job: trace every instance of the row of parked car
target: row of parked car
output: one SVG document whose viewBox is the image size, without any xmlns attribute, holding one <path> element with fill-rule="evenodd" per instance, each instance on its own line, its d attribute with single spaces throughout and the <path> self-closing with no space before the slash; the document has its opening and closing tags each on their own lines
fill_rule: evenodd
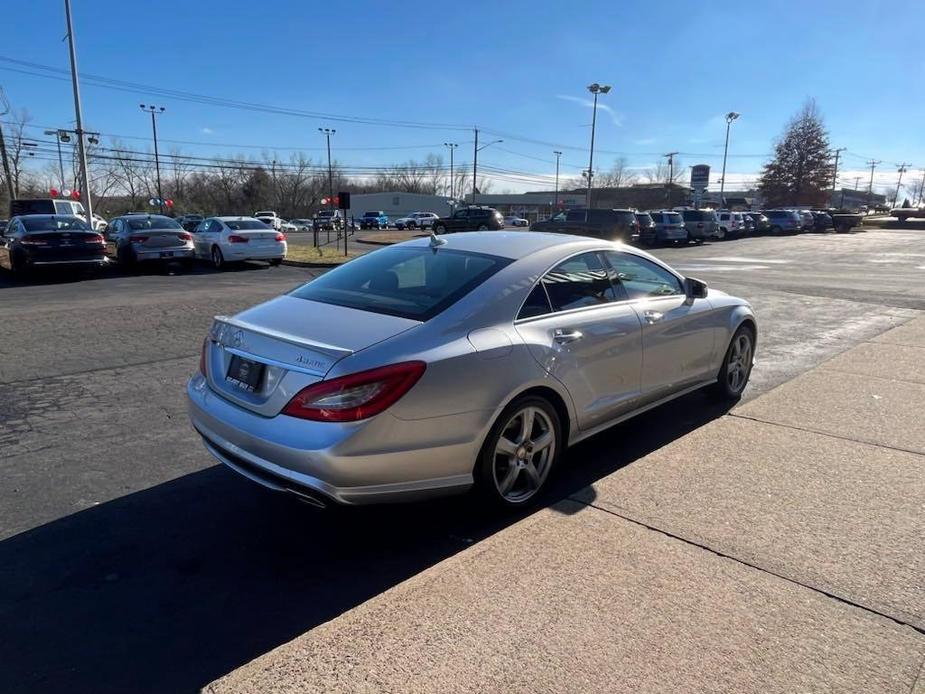
<svg viewBox="0 0 925 694">
<path fill-rule="evenodd" d="M 17 274 L 26 274 L 33 270 L 59 267 L 97 269 L 115 262 L 123 266 L 170 262 L 190 266 L 197 261 L 204 261 L 219 269 L 228 263 L 262 259 L 272 266 L 281 264 L 287 253 L 286 235 L 253 217 L 223 216 L 204 218 L 189 232 L 178 220 L 167 216 L 142 213 L 131 213 L 110 220 L 103 231 L 92 229 L 85 219 L 76 215 L 34 214 L 15 216 L 0 230 L 0 266 Z"/>
</svg>

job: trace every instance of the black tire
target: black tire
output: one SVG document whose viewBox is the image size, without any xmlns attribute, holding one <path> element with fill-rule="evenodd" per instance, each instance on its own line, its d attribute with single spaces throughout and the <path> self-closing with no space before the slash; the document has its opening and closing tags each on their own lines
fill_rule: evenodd
<svg viewBox="0 0 925 694">
<path fill-rule="evenodd" d="M 555 408 L 544 398 L 532 394 L 516 398 L 504 409 L 490 430 L 477 459 L 474 472 L 477 493 L 493 506 L 511 509 L 527 507 L 541 497 L 554 471 L 564 445 L 562 437 L 562 426 Z M 517 445 L 517 453 L 513 454 L 508 461 L 503 460 L 504 456 L 497 451 L 500 438 L 505 432 L 517 427 L 512 419 L 527 408 L 534 411 L 534 423 L 527 435 L 531 437 L 544 429 L 543 418 L 548 422 L 552 437 L 551 451 L 544 457 L 543 453 L 549 449 L 545 447 L 536 452 L 532 452 L 532 438 Z M 498 477 L 505 472 L 513 472 L 515 478 L 508 493 L 504 495 L 500 489 L 504 481 Z M 533 477 L 528 473 L 527 467 L 517 468 L 515 464 L 530 466 L 535 471 L 542 470 L 539 482 L 535 488 L 530 489 Z M 535 416 L 537 411 L 542 412 L 542 417 Z M 522 451 L 527 457 L 519 456 Z M 538 455 L 542 460 L 534 460 Z"/>
<path fill-rule="evenodd" d="M 726 240 L 727 236 L 727 230 L 723 227 L 719 227 L 717 235 L 717 240 Z"/>
<path fill-rule="evenodd" d="M 483 224 L 482 224 L 478 226 L 478 231 L 485 231 L 489 230 L 489 227 L 487 225 Z"/>
<path fill-rule="evenodd" d="M 125 270 L 131 270 L 136 269 L 137 262 L 134 254 L 129 248 L 122 247 L 117 250 L 117 260 L 120 267 Z"/>
<path fill-rule="evenodd" d="M 31 270 L 28 265 L 25 259 L 22 251 L 14 251 L 10 258 L 11 273 L 16 279 L 21 280 L 28 279 L 31 274 Z"/>
<path fill-rule="evenodd" d="M 437 224 L 434 228 L 435 233 L 438 235 L 445 234 L 447 231 L 446 226 L 442 224 Z"/>
<path fill-rule="evenodd" d="M 782 230 L 780 226 L 774 225 L 775 226 L 771 226 L 769 230 L 771 234 L 776 236 L 781 234 Z"/>
<path fill-rule="evenodd" d="M 746 324 L 738 328 L 731 339 L 712 390 L 719 398 L 726 400 L 738 400 L 742 395 L 748 383 L 753 364 L 755 345 L 755 331 L 750 325 Z M 742 338 L 747 338 L 748 350 L 745 360 L 741 365 L 745 372 L 740 372 L 740 382 L 733 379 L 730 364 L 736 357 L 737 345 L 741 348 L 741 342 Z"/>
<path fill-rule="evenodd" d="M 282 263 L 283 259 L 281 258 L 274 258 L 276 259 L 271 259 L 269 262 L 269 266 L 272 267 L 279 267 Z"/>
<path fill-rule="evenodd" d="M 412 222 L 409 222 L 407 226 L 409 230 L 415 230 L 417 227 L 416 223 Z"/>
<path fill-rule="evenodd" d="M 213 246 L 210 254 L 212 266 L 215 270 L 220 270 L 224 268 L 226 264 L 224 258 L 223 254 L 221 250 L 218 246 Z"/>
</svg>

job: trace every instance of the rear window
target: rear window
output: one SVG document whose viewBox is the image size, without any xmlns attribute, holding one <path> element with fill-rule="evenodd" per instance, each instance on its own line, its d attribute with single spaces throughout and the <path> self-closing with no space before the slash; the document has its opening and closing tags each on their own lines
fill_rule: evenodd
<svg viewBox="0 0 925 694">
<path fill-rule="evenodd" d="M 89 225 L 80 218 L 72 217 L 57 217 L 50 216 L 46 217 L 24 217 L 20 219 L 27 232 L 54 231 L 65 230 L 86 231 L 90 231 Z"/>
<path fill-rule="evenodd" d="M 233 230 L 266 230 L 271 228 L 259 220 L 233 220 L 231 221 L 226 221 L 225 225 Z"/>
<path fill-rule="evenodd" d="M 665 213 L 665 223 L 672 224 L 679 224 L 683 222 L 682 216 L 678 213 Z"/>
<path fill-rule="evenodd" d="M 169 229 L 182 229 L 181 225 L 173 219 L 168 217 L 155 215 L 146 217 L 129 218 L 125 221 L 131 230 Z"/>
<path fill-rule="evenodd" d="M 652 218 L 649 214 L 643 213 L 636 213 L 635 217 L 636 217 L 637 221 L 643 224 L 649 224 L 653 222 Z"/>
<path fill-rule="evenodd" d="M 685 210 L 682 214 L 684 221 L 702 222 L 707 221 L 714 221 L 714 212 L 707 212 L 699 210 Z"/>
<path fill-rule="evenodd" d="M 372 211 L 374 212 L 366 212 L 364 213 L 364 217 L 376 217 L 380 216 L 380 212 L 376 212 Z"/>
<path fill-rule="evenodd" d="M 435 253 L 430 247 L 405 247 L 383 249 L 356 259 L 316 279 L 292 292 L 292 296 L 314 301 L 415 320 L 426 321 L 442 312 L 512 261 L 508 259 L 487 255 L 439 248 Z"/>
</svg>

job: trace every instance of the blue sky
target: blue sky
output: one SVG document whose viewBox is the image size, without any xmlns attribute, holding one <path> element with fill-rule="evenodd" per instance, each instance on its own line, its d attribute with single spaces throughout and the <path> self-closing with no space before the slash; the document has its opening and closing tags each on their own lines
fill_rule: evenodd
<svg viewBox="0 0 925 694">
<path fill-rule="evenodd" d="M 576 175 L 587 163 L 590 116 L 585 86 L 594 81 L 614 85 L 598 118 L 595 164 L 605 168 L 622 152 L 632 167 L 651 167 L 665 151 L 680 151 L 683 164 L 721 165 L 725 111 L 743 113 L 733 127 L 728 168 L 730 185 L 758 171 L 785 123 L 809 96 L 815 98 L 826 120 L 834 146 L 845 146 L 844 179 L 851 186 L 866 157 L 883 160 L 877 184 L 895 182 L 895 163 L 910 162 L 917 178 L 925 166 L 924 92 L 925 54 L 917 40 L 925 23 L 925 4 L 921 0 L 734 2 L 524 2 L 517 0 L 460 3 L 359 1 L 340 3 L 268 0 L 262 2 L 73 0 L 81 72 L 181 91 L 314 112 L 427 123 L 457 124 L 459 128 L 400 128 L 255 112 L 83 85 L 86 127 L 125 137 L 148 138 L 151 124 L 137 108 L 143 100 L 168 107 L 158 126 L 160 138 L 198 144 L 165 143 L 201 157 L 239 152 L 260 157 L 262 145 L 286 158 L 289 148 L 301 148 L 314 157 L 323 157 L 319 126 L 335 127 L 334 158 L 350 166 L 380 166 L 443 152 L 443 141 L 461 142 L 456 159 L 461 166 L 471 161 L 471 124 L 500 134 L 506 141 L 480 153 L 481 162 L 542 177 L 553 172 L 553 143 L 563 150 L 563 175 Z M 4 8 L 5 39 L 0 49 L 0 83 L 14 107 L 27 107 L 37 126 L 61 126 L 74 120 L 70 83 L 12 71 L 8 58 L 62 68 L 68 67 L 62 0 L 11 0 Z M 495 189 L 543 188 L 542 183 L 498 180 Z M 148 143 L 125 139 L 141 149 Z"/>
</svg>

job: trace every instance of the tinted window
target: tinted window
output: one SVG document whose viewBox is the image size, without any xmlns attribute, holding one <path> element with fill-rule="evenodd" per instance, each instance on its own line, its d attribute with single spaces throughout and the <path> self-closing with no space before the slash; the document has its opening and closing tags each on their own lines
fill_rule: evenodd
<svg viewBox="0 0 925 694">
<path fill-rule="evenodd" d="M 382 249 L 356 259 L 330 272 L 295 290 L 291 295 L 304 299 L 418 320 L 426 321 L 444 310 L 509 263 L 509 259 L 489 255 L 442 249 L 435 252 L 428 247 Z"/>
<path fill-rule="evenodd" d="M 87 223 L 80 218 L 72 217 L 40 216 L 27 217 L 20 218 L 21 223 L 27 232 L 67 230 L 85 231 L 89 231 L 90 229 Z"/>
<path fill-rule="evenodd" d="M 267 230 L 271 227 L 258 220 L 248 220 L 234 220 L 225 222 L 226 226 L 233 230 Z M 219 231 L 221 227 L 218 227 L 213 230 Z"/>
<path fill-rule="evenodd" d="M 710 221 L 714 221 L 714 213 L 697 210 L 685 210 L 682 215 L 684 221 L 703 222 Z"/>
<path fill-rule="evenodd" d="M 680 294 L 684 294 L 683 285 L 677 277 L 663 268 L 643 258 L 624 253 L 612 252 L 606 252 L 607 259 L 615 272 L 615 277 L 621 284 L 627 295 L 631 299 L 636 299 Z"/>
<path fill-rule="evenodd" d="M 665 213 L 665 222 L 669 224 L 680 224 L 684 221 L 679 213 Z"/>
<path fill-rule="evenodd" d="M 592 252 L 580 255 L 563 262 L 548 273 L 542 280 L 553 308 L 560 311 L 615 301 L 614 291 L 603 265 L 598 255 Z"/>
<path fill-rule="evenodd" d="M 586 210 L 571 210 L 567 212 L 566 221 L 571 222 L 586 222 Z"/>
<path fill-rule="evenodd" d="M 126 219 L 125 222 L 131 230 L 169 229 L 181 229 L 182 227 L 175 220 L 168 217 L 160 216 L 147 216 L 145 217 L 131 217 Z"/>
<path fill-rule="evenodd" d="M 528 297 L 518 315 L 518 319 L 521 319 L 544 315 L 552 311 L 546 291 L 542 283 L 538 283 Z"/>
<path fill-rule="evenodd" d="M 637 213 L 635 216 L 638 222 L 643 225 L 648 225 L 653 223 L 652 217 L 648 214 L 641 214 Z"/>
</svg>

